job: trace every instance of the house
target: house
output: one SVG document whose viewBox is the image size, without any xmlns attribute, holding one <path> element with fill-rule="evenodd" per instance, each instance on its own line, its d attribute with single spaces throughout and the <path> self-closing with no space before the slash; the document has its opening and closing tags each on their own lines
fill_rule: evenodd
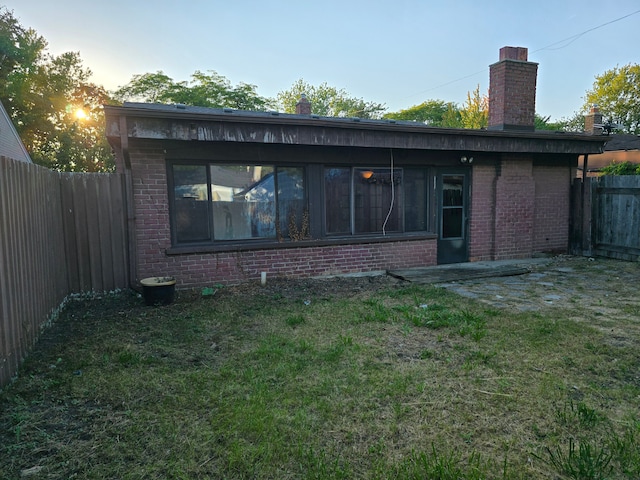
<svg viewBox="0 0 640 480">
<path fill-rule="evenodd" d="M 627 162 L 640 165 L 640 136 L 631 134 L 623 134 L 607 132 L 604 129 L 603 117 L 597 105 L 593 105 L 589 112 L 585 117 L 585 133 L 596 135 L 603 135 L 607 134 L 608 140 L 603 152 L 599 154 L 589 155 L 582 155 L 579 157 L 578 170 L 578 175 L 582 176 L 584 171 L 585 176 L 598 176 L 599 172 L 605 167 L 614 163 L 623 163 Z M 586 159 L 586 172 L 585 169 L 585 157 Z"/>
<path fill-rule="evenodd" d="M 531 257 L 536 252 L 567 252 L 569 240 L 570 188 L 579 155 L 601 153 L 607 139 L 592 135 L 534 131 L 537 64 L 527 60 L 527 48 L 503 47 L 498 62 L 490 66 L 489 129 L 479 130 L 436 128 L 413 122 L 312 116 L 309 101 L 302 97 L 294 114 L 137 103 L 105 107 L 107 137 L 116 154 L 117 170 L 125 174 L 130 227 L 131 279 L 173 274 L 182 287 L 248 281 L 262 276 L 301 277 L 370 272 L 460 262 Z"/>
<path fill-rule="evenodd" d="M 17 160 L 31 163 L 32 161 L 14 126 L 10 117 L 0 101 L 0 156 Z"/>
</svg>

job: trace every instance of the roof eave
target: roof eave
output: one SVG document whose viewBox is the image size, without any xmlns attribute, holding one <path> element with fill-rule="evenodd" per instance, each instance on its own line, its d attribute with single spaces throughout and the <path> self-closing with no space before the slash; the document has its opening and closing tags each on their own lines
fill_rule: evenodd
<svg viewBox="0 0 640 480">
<path fill-rule="evenodd" d="M 507 153 L 554 153 L 585 154 L 602 153 L 608 137 L 558 132 L 531 132 L 500 130 L 484 130 L 431 127 L 425 125 L 343 118 L 332 118 L 303 115 L 286 115 L 229 111 L 220 113 L 203 113 L 184 110 L 159 110 L 128 106 L 105 106 L 108 127 L 107 137 L 120 137 L 119 122 L 111 121 L 124 116 L 128 119 L 130 139 L 229 141 L 249 143 L 274 143 L 308 145 L 352 146 L 441 150 L 459 150 L 485 152 L 496 151 Z"/>
</svg>

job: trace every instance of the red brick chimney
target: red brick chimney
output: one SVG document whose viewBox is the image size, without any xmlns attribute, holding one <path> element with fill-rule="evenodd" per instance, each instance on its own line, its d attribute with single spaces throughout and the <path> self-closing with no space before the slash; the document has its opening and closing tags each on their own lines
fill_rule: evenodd
<svg viewBox="0 0 640 480">
<path fill-rule="evenodd" d="M 310 115 L 311 113 L 311 104 L 304 93 L 302 93 L 300 98 L 296 105 L 296 111 L 295 109 L 296 114 L 303 115 Z"/>
<path fill-rule="evenodd" d="M 584 131 L 589 134 L 596 135 L 601 135 L 603 132 L 603 116 L 599 110 L 598 105 L 594 104 L 587 115 L 585 115 L 585 126 Z"/>
<path fill-rule="evenodd" d="M 527 60 L 528 52 L 527 48 L 506 46 L 500 49 L 500 58 L 498 62 L 490 65 L 489 104 L 488 129 L 493 130 L 535 131 L 535 99 L 538 64 Z"/>
</svg>

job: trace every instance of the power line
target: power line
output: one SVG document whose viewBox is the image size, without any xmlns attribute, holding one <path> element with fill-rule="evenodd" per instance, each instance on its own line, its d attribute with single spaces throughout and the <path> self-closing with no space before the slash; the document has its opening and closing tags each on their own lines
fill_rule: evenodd
<svg viewBox="0 0 640 480">
<path fill-rule="evenodd" d="M 568 46 L 586 34 L 640 13 L 640 9 L 618 18 L 591 28 L 577 34 L 558 41 L 544 47 L 531 51 L 531 53 L 536 53 L 545 50 L 559 50 Z M 405 97 L 405 99 L 417 96 L 458 82 L 486 72 L 486 68 L 481 70 L 430 88 Z M 564 43 L 569 42 L 557 48 L 550 48 Z"/>
<path fill-rule="evenodd" d="M 535 53 L 544 50 L 548 49 L 553 50 L 558 50 L 566 47 L 584 35 L 588 33 L 604 27 L 629 17 L 636 14 L 640 13 L 640 9 L 631 13 L 621 17 L 605 23 L 599 25 L 586 30 L 582 32 L 572 36 L 556 42 L 536 50 L 535 50 L 530 53 Z M 560 47 L 554 48 L 550 48 L 565 42 L 569 42 L 564 45 Z"/>
</svg>

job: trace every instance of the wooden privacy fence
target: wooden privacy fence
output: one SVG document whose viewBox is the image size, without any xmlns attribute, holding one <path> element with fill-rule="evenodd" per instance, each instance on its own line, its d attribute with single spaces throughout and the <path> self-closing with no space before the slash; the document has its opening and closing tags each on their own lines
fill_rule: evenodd
<svg viewBox="0 0 640 480">
<path fill-rule="evenodd" d="M 128 287 L 127 252 L 127 238 L 122 176 L 118 174 L 100 174 L 60 173 L 32 164 L 0 157 L 0 387 L 6 384 L 16 372 L 20 363 L 35 342 L 42 327 L 53 318 L 69 294 L 93 291 L 100 292 Z"/>
<path fill-rule="evenodd" d="M 94 174 L 60 173 L 61 187 L 62 221 L 64 228 L 66 267 L 68 278 L 68 292 L 73 293 L 93 291 L 100 292 L 128 287 L 127 236 L 123 176 L 119 174 Z"/>
<path fill-rule="evenodd" d="M 572 194 L 573 211 L 572 238 L 572 253 L 577 254 L 596 255 L 630 261 L 640 260 L 640 176 L 631 175 L 617 176 L 608 175 L 595 178 L 587 178 L 583 186 L 580 181 L 574 183 Z"/>
</svg>

